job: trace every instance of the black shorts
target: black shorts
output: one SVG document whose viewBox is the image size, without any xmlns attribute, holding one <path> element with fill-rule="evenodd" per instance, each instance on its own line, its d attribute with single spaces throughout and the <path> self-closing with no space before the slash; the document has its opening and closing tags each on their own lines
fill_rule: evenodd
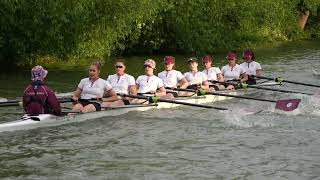
<svg viewBox="0 0 320 180">
<path fill-rule="evenodd" d="M 209 85 L 210 89 L 211 87 L 215 89 L 217 92 L 219 90 L 219 86 L 215 84 L 211 84 Z"/>
<path fill-rule="evenodd" d="M 173 91 L 166 91 L 166 94 L 172 94 L 174 98 L 175 97 L 178 97 L 179 96 L 177 92 Z"/>
<path fill-rule="evenodd" d="M 101 111 L 101 104 L 97 102 L 92 102 L 88 100 L 84 99 L 80 99 L 79 101 L 80 105 L 81 103 L 83 107 L 87 106 L 87 105 L 91 104 L 95 107 L 96 111 Z"/>
<path fill-rule="evenodd" d="M 125 106 L 126 105 L 130 105 L 130 101 L 126 99 L 122 99 L 122 100 Z"/>
<path fill-rule="evenodd" d="M 249 79 L 245 82 L 249 85 L 255 85 L 256 84 L 256 80 L 254 79 Z"/>
<path fill-rule="evenodd" d="M 192 85 L 190 85 L 186 88 L 189 89 L 198 90 L 200 85 L 194 84 Z"/>
</svg>

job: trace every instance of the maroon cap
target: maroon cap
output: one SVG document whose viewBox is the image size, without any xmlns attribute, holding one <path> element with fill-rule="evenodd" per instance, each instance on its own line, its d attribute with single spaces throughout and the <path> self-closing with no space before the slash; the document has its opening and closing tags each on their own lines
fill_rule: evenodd
<svg viewBox="0 0 320 180">
<path fill-rule="evenodd" d="M 165 56 L 164 61 L 164 63 L 169 64 L 174 64 L 175 62 L 175 58 L 172 56 Z"/>
<path fill-rule="evenodd" d="M 246 57 L 252 56 L 251 57 L 253 56 L 253 52 L 249 49 L 248 49 L 244 51 L 243 54 L 243 58 Z"/>
<path fill-rule="evenodd" d="M 205 55 L 202 59 L 203 63 L 212 62 L 212 59 L 210 55 Z"/>
<path fill-rule="evenodd" d="M 227 58 L 228 61 L 230 59 L 234 60 L 238 57 L 237 56 L 235 52 L 229 52 L 226 58 Z"/>
</svg>

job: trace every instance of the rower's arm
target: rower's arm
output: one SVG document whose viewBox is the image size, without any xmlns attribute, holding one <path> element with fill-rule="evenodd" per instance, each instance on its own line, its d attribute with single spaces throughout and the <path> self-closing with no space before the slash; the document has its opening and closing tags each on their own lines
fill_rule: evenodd
<svg viewBox="0 0 320 180">
<path fill-rule="evenodd" d="M 136 85 L 131 85 L 133 86 L 129 86 L 129 89 L 130 95 L 137 95 L 137 89 Z"/>
<path fill-rule="evenodd" d="M 71 99 L 78 100 L 79 99 L 81 95 L 82 89 L 78 88 L 77 87 L 76 91 L 73 92 L 73 98 Z"/>
<path fill-rule="evenodd" d="M 113 102 L 119 100 L 115 92 L 111 89 L 107 91 L 106 94 L 107 98 L 102 98 L 103 100 L 103 102 Z"/>
<path fill-rule="evenodd" d="M 245 71 L 242 75 L 242 79 L 240 79 L 240 82 L 244 82 L 248 81 L 248 76 Z"/>
<path fill-rule="evenodd" d="M 257 69 L 256 72 L 256 76 L 261 76 L 262 74 L 262 69 Z"/>
<path fill-rule="evenodd" d="M 201 89 L 208 90 L 209 88 L 209 84 L 207 79 L 206 81 L 204 81 L 201 85 Z"/>
<path fill-rule="evenodd" d="M 219 73 L 218 75 L 217 73 L 217 78 L 219 82 L 224 82 L 224 78 L 222 74 L 223 73 Z"/>
<path fill-rule="evenodd" d="M 155 96 L 165 96 L 166 95 L 166 91 L 164 87 L 160 87 L 159 90 L 159 92 L 157 92 L 156 91 Z"/>
<path fill-rule="evenodd" d="M 187 80 L 184 78 L 179 81 L 180 85 L 180 88 L 185 89 L 187 88 L 189 84 Z"/>
</svg>

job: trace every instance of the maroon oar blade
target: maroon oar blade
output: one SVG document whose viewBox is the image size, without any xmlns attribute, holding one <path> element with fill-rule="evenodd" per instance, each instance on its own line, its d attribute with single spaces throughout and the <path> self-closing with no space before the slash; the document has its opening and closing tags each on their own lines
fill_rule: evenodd
<svg viewBox="0 0 320 180">
<path fill-rule="evenodd" d="M 301 102 L 301 99 L 290 99 L 286 100 L 278 100 L 276 103 L 276 107 L 274 108 L 279 109 L 285 111 L 292 111 L 298 107 L 300 102 Z"/>
</svg>

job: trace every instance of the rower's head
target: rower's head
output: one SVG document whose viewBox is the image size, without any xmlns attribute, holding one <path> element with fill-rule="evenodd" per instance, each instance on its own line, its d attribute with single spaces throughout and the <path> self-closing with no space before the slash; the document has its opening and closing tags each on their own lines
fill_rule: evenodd
<svg viewBox="0 0 320 180">
<path fill-rule="evenodd" d="M 148 75 L 153 75 L 153 72 L 156 67 L 156 62 L 152 59 L 147 59 L 144 63 L 145 74 Z"/>
<path fill-rule="evenodd" d="M 250 62 L 255 60 L 255 57 L 253 51 L 250 49 L 246 49 L 243 53 L 243 60 L 246 62 Z"/>
<path fill-rule="evenodd" d="M 48 73 L 47 69 L 46 71 L 42 66 L 36 66 L 32 68 L 31 73 L 31 80 L 34 81 L 43 81 L 46 77 Z"/>
<path fill-rule="evenodd" d="M 226 59 L 228 60 L 228 64 L 231 65 L 235 65 L 236 63 L 237 56 L 236 51 L 230 51 L 227 55 Z"/>
<path fill-rule="evenodd" d="M 126 68 L 125 63 L 125 59 L 121 58 L 117 58 L 114 64 L 115 69 L 116 73 L 116 74 L 121 76 L 121 75 L 125 74 L 125 70 Z"/>
<path fill-rule="evenodd" d="M 89 78 L 92 79 L 98 79 L 99 77 L 101 66 L 102 66 L 100 62 L 95 62 L 91 63 L 91 64 L 89 68 Z"/>
<path fill-rule="evenodd" d="M 198 60 L 196 59 L 198 58 L 192 57 L 190 58 L 189 58 L 187 62 L 188 62 L 190 70 L 193 71 L 197 71 L 198 69 L 197 70 L 198 64 Z"/>
<path fill-rule="evenodd" d="M 164 60 L 165 70 L 168 71 L 172 70 L 174 68 L 175 62 L 175 57 L 171 56 L 165 56 Z"/>
<path fill-rule="evenodd" d="M 212 67 L 212 59 L 210 55 L 205 55 L 202 59 L 203 64 L 206 70 L 207 69 L 208 69 Z"/>
</svg>

